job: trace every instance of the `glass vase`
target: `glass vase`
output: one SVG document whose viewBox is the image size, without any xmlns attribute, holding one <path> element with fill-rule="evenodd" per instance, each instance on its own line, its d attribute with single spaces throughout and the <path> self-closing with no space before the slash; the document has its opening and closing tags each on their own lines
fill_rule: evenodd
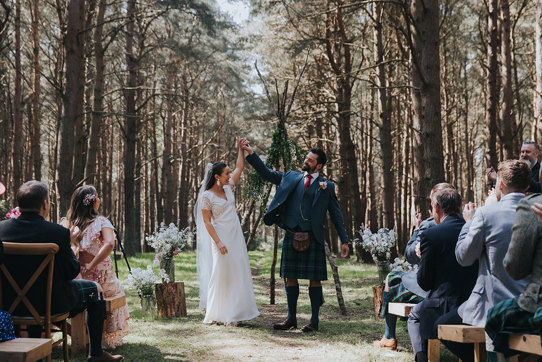
<svg viewBox="0 0 542 362">
<path fill-rule="evenodd" d="M 387 261 L 379 261 L 377 262 L 377 266 L 379 281 L 380 285 L 384 285 L 385 280 L 390 271 L 389 262 Z"/>
<path fill-rule="evenodd" d="M 155 317 L 156 313 L 156 300 L 153 294 L 149 294 L 151 295 L 142 295 L 140 298 L 143 318 L 147 319 L 151 319 Z"/>
<path fill-rule="evenodd" d="M 163 257 L 160 261 L 160 268 L 164 270 L 169 279 L 169 282 L 175 282 L 175 270 L 174 259 L 171 257 Z M 162 277 L 162 282 L 164 283 L 166 282 Z"/>
</svg>

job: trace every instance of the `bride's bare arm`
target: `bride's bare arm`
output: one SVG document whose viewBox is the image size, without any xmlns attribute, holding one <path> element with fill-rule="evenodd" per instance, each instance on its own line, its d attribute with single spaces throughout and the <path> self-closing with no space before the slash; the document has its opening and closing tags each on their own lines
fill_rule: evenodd
<svg viewBox="0 0 542 362">
<path fill-rule="evenodd" d="M 202 209 L 202 213 L 204 222 L 207 230 L 209 234 L 213 240 L 215 242 L 218 249 L 222 255 L 224 255 L 228 253 L 228 251 L 226 247 L 221 241 L 217 234 L 215 229 L 211 222 L 211 216 L 212 214 L 210 210 L 208 210 Z"/>
<path fill-rule="evenodd" d="M 244 150 L 242 149 L 242 145 L 246 142 L 246 138 L 241 138 L 238 143 L 238 156 L 235 169 L 232 174 L 232 179 L 235 185 L 237 185 L 240 179 L 242 172 L 244 168 L 245 161 L 244 154 Z"/>
</svg>

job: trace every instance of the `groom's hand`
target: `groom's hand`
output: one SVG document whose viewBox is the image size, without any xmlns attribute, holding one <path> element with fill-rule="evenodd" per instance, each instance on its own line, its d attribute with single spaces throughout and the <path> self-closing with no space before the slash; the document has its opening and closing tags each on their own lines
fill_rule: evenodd
<svg viewBox="0 0 542 362">
<path fill-rule="evenodd" d="M 343 243 L 341 249 L 341 257 L 344 258 L 348 257 L 349 253 L 349 248 L 348 243 Z"/>
<path fill-rule="evenodd" d="M 239 142 L 240 146 L 241 149 L 248 152 L 250 156 L 252 153 L 253 155 L 253 150 L 249 143 L 249 141 L 245 138 L 241 138 Z"/>
</svg>

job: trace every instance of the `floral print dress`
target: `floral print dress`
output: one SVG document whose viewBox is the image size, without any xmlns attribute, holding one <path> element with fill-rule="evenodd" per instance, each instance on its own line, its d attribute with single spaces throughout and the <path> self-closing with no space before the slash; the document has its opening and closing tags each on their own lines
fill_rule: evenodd
<svg viewBox="0 0 542 362">
<path fill-rule="evenodd" d="M 81 269 L 81 275 L 83 279 L 94 281 L 100 284 L 104 292 L 104 298 L 109 298 L 120 297 L 125 295 L 124 289 L 115 275 L 112 261 L 109 255 L 92 270 Z M 114 348 L 123 344 L 122 338 L 129 333 L 128 318 L 129 320 L 129 313 L 127 305 L 107 313 L 107 317 L 105 323 L 102 344 L 103 348 Z M 101 234 L 103 228 L 114 228 L 110 221 L 105 216 L 98 216 L 85 230 L 80 245 L 80 249 L 94 256 L 96 256 L 101 248 L 104 244 Z"/>
</svg>

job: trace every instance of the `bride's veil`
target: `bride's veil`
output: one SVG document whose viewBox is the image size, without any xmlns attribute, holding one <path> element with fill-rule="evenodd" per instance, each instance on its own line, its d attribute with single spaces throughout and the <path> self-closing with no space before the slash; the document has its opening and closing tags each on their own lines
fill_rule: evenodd
<svg viewBox="0 0 542 362">
<path fill-rule="evenodd" d="M 202 209 L 202 197 L 209 178 L 212 167 L 212 163 L 208 163 L 206 167 L 205 173 L 194 209 L 194 219 L 196 222 L 197 232 L 196 236 L 197 240 L 197 271 L 199 282 L 199 308 L 201 309 L 206 308 L 207 302 L 208 288 L 212 270 L 212 254 L 211 243 L 213 242 L 207 230 L 203 220 Z"/>
</svg>

